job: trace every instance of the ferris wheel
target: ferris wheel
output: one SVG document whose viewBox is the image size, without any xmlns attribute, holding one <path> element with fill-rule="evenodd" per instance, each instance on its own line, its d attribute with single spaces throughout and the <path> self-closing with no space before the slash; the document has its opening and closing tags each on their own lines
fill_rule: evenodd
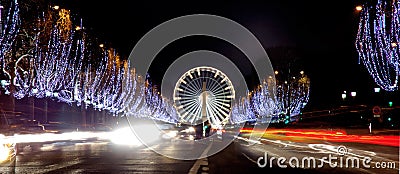
<svg viewBox="0 0 400 174">
<path fill-rule="evenodd" d="M 178 81 L 175 86 L 173 98 L 176 109 L 179 114 L 181 123 L 196 125 L 204 122 L 208 120 L 211 125 L 220 125 L 226 123 L 229 118 L 233 101 L 235 97 L 234 87 L 228 77 L 218 69 L 211 67 L 201 66 L 203 67 L 197 67 L 190 70 L 183 74 Z"/>
</svg>

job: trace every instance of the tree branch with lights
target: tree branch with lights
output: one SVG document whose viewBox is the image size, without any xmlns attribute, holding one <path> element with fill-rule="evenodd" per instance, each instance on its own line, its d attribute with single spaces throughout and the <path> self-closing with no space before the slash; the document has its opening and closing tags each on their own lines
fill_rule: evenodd
<svg viewBox="0 0 400 174">
<path fill-rule="evenodd" d="M 387 91 L 393 91 L 398 90 L 400 71 L 400 61 L 399 57 L 400 53 L 400 38 L 399 40 L 400 32 L 400 2 L 397 0 L 379 0 L 367 3 L 360 9 L 361 11 L 358 31 L 355 44 L 359 55 L 360 63 L 362 62 L 378 86 Z"/>
</svg>

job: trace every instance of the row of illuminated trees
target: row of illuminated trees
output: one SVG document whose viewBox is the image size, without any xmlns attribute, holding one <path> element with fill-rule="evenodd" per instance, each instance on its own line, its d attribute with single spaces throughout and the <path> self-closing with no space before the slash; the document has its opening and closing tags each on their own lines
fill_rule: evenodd
<svg viewBox="0 0 400 174">
<path fill-rule="evenodd" d="M 51 99 L 79 106 L 83 109 L 90 107 L 99 110 L 105 110 L 115 115 L 124 115 L 136 117 L 144 117 L 174 123 L 180 119 L 173 105 L 159 95 L 152 85 L 148 75 L 142 76 L 129 67 L 130 62 L 120 57 L 116 50 L 101 43 L 86 30 L 81 19 L 74 16 L 69 10 L 56 6 L 41 5 L 40 1 L 31 0 L 21 4 L 16 0 L 2 1 L 2 18 L 0 37 L 0 84 L 2 91 L 16 99 L 21 99 L 26 97 Z M 231 121 L 237 123 L 263 118 L 278 118 L 277 122 L 282 120 L 282 115 L 291 117 L 296 116 L 308 101 L 309 91 L 309 79 L 303 73 L 290 76 L 288 79 L 278 78 L 268 78 L 257 88 L 250 92 L 248 96 L 237 102 L 232 108 Z"/>
<path fill-rule="evenodd" d="M 176 113 L 172 110 L 172 105 L 158 95 L 153 89 L 149 78 L 135 73 L 135 70 L 130 68 L 127 60 L 122 59 L 115 49 L 107 47 L 86 31 L 81 19 L 75 17 L 69 10 L 54 6 L 44 6 L 40 8 L 23 11 L 24 7 L 32 4 L 22 4 L 15 0 L 10 1 L 2 1 L 4 5 L 2 9 L 3 15 L 0 43 L 0 58 L 1 64 L 0 77 L 1 87 L 4 93 L 12 96 L 17 100 L 25 97 L 40 98 L 49 98 L 59 101 L 80 106 L 85 109 L 91 107 L 100 110 L 106 110 L 115 115 L 129 115 L 137 117 L 149 117 L 168 122 L 176 122 Z"/>
<path fill-rule="evenodd" d="M 306 74 L 302 71 L 295 73 L 280 75 L 279 71 L 275 71 L 275 77 L 270 76 L 262 81 L 263 82 L 247 95 L 248 97 L 243 98 L 234 105 L 232 109 L 232 116 L 231 121 L 235 123 L 250 121 L 258 121 L 262 123 L 282 123 L 286 124 L 298 120 L 303 108 L 305 107 L 309 100 L 310 88 L 310 80 Z"/>
</svg>

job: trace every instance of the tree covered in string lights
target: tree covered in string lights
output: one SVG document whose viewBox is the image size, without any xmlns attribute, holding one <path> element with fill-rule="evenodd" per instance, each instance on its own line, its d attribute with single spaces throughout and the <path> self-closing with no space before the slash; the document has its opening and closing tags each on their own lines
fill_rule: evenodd
<svg viewBox="0 0 400 174">
<path fill-rule="evenodd" d="M 2 34 L 1 40 L 2 48 L 1 56 L 3 71 L 6 76 L 2 81 L 2 88 L 9 94 L 18 99 L 26 97 L 47 98 L 87 108 L 91 107 L 98 110 L 106 110 L 115 115 L 119 115 L 150 118 L 168 122 L 176 122 L 177 113 L 173 109 L 172 105 L 163 98 L 156 92 L 152 90 L 152 85 L 148 83 L 149 76 L 142 77 L 129 67 L 129 62 L 122 59 L 115 49 L 103 46 L 83 28 L 82 19 L 76 18 L 67 9 L 46 6 L 38 10 L 37 16 L 32 18 L 19 25 L 19 16 L 18 3 L 9 6 L 9 15 L 7 24 L 5 28 L 10 35 Z M 20 25 L 23 30 L 17 30 Z M 8 53 L 13 49 L 12 55 Z"/>
<path fill-rule="evenodd" d="M 159 91 L 158 90 L 155 85 L 152 84 L 152 81 L 149 74 L 147 74 L 145 80 L 145 90 L 144 95 L 142 98 L 143 102 L 141 104 L 140 111 L 136 113 L 138 117 L 151 118 L 151 119 L 163 121 L 171 123 L 177 123 L 179 119 L 178 113 L 175 109 L 175 108 L 171 102 L 161 96 Z"/>
<path fill-rule="evenodd" d="M 309 100 L 310 82 L 309 78 L 305 75 L 303 71 L 297 75 L 293 75 L 288 79 L 280 77 L 278 71 L 275 72 L 277 78 L 269 77 L 253 91 L 251 99 L 252 107 L 257 116 L 258 119 L 261 119 L 267 122 L 283 122 L 287 123 L 293 120 L 293 118 L 299 115 Z"/>
<path fill-rule="evenodd" d="M 4 87 L 10 84 L 13 77 L 12 70 L 9 65 L 14 63 L 13 59 L 13 55 L 12 51 L 15 40 L 18 34 L 21 20 L 20 21 L 19 5 L 17 0 L 13 0 L 11 1 L 2 1 L 0 5 L 0 51 L 1 73 L 0 71 L 1 77 L 1 85 Z M 10 93 L 9 91 L 6 91 L 6 95 Z"/>
<path fill-rule="evenodd" d="M 378 86 L 387 91 L 393 91 L 398 90 L 400 71 L 400 58 L 399 60 L 400 50 L 400 1 L 396 0 L 378 0 L 376 1 L 368 1 L 362 8 L 355 45 L 359 55 L 360 63 L 362 62 Z"/>
<path fill-rule="evenodd" d="M 248 97 L 243 97 L 242 100 L 239 101 L 234 104 L 232 108 L 231 115 L 229 121 L 236 124 L 238 123 L 242 123 L 250 121 L 250 122 L 258 120 L 257 119 L 257 118 L 251 104 L 251 101 L 250 96 Z"/>
<path fill-rule="evenodd" d="M 251 97 L 251 101 L 254 111 L 257 115 L 259 119 L 266 119 L 269 117 L 276 116 L 280 112 L 277 101 L 276 90 L 276 80 L 272 77 L 268 77 L 268 79 L 264 80 L 262 84 L 261 84 L 252 92 Z"/>
<path fill-rule="evenodd" d="M 309 101 L 310 84 L 310 80 L 304 73 L 304 71 L 299 72 L 299 74 L 292 74 L 289 79 L 280 77 L 278 71 L 275 71 L 276 79 L 271 76 L 267 78 L 259 85 L 253 91 L 249 92 L 248 97 L 242 98 L 243 99 L 233 105 L 230 120 L 231 123 L 239 123 L 257 121 L 263 123 L 288 123 L 294 120 L 298 116 Z"/>
<path fill-rule="evenodd" d="M 297 49 L 285 47 L 276 47 L 268 50 L 273 62 L 275 65 L 275 75 L 267 77 L 250 93 L 251 97 L 250 101 L 253 109 L 259 121 L 277 123 L 281 122 L 286 123 L 296 120 L 308 102 L 309 101 L 310 87 L 310 80 L 302 69 L 302 63 L 299 57 L 301 54 Z"/>
<path fill-rule="evenodd" d="M 301 111 L 309 101 L 310 83 L 310 79 L 304 74 L 304 71 L 300 71 L 298 75 L 293 75 L 288 78 L 290 79 L 282 80 L 277 80 L 277 102 L 280 113 L 285 115 L 285 122 L 287 119 L 291 119 L 291 117 L 299 115 Z"/>
</svg>

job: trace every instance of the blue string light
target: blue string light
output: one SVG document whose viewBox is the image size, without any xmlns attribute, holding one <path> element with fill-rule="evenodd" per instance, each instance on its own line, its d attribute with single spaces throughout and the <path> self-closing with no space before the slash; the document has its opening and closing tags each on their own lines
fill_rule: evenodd
<svg viewBox="0 0 400 174">
<path fill-rule="evenodd" d="M 15 64 L 14 70 L 15 77 L 11 76 L 9 72 L 3 71 L 9 75 L 9 81 L 1 81 L 2 88 L 6 89 L 8 93 L 18 99 L 25 97 L 49 98 L 70 104 L 74 103 L 78 106 L 91 107 L 98 110 L 107 110 L 115 116 L 119 115 L 153 119 L 171 123 L 177 123 L 178 116 L 172 104 L 160 95 L 149 81 L 149 74 L 144 79 L 129 67 L 130 63 L 126 60 L 121 60 L 115 49 L 110 48 L 106 49 L 103 44 L 99 52 L 98 46 L 93 40 L 83 29 L 81 19 L 79 27 L 72 28 L 68 9 L 50 9 L 50 13 L 42 13 L 37 22 L 33 35 L 31 45 L 27 46 L 33 51 L 20 53 Z M 5 55 L 12 47 L 18 33 L 19 19 L 19 11 L 17 1 L 10 8 L 4 32 L 1 36 L 1 60 L 4 60 Z M 16 88 L 13 92 L 9 90 L 12 85 Z M 58 13 L 60 18 L 54 18 Z"/>
<path fill-rule="evenodd" d="M 400 71 L 400 61 L 399 57 L 400 43 L 400 2 L 397 0 L 393 0 L 391 3 L 383 0 L 378 0 L 376 5 L 364 5 L 363 10 L 361 13 L 357 36 L 355 45 L 358 52 L 360 61 L 364 64 L 370 74 L 378 86 L 387 91 L 393 91 L 398 90 Z"/>
<path fill-rule="evenodd" d="M 19 31 L 20 23 L 19 7 L 18 2 L 19 1 L 15 0 L 10 2 L 9 8 L 7 12 L 7 16 L 5 21 L 4 22 L 4 27 L 2 27 L 2 30 L 0 34 L 0 51 L 1 71 L 6 75 L 8 79 L 1 79 L 3 84 L 3 88 L 7 84 L 11 83 L 11 77 L 10 73 L 6 71 L 6 67 L 8 60 L 7 62 L 8 57 L 6 57 L 11 50 L 16 38 Z M 6 88 L 6 93 L 10 93 L 10 89 Z M 2 5 L 1 3 L 0 6 Z"/>
</svg>

